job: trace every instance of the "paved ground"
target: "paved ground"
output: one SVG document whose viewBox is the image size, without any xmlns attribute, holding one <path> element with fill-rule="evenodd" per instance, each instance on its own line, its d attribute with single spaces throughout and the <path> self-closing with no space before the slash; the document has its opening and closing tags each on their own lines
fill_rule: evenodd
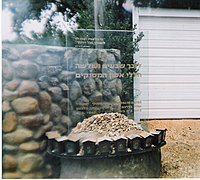
<svg viewBox="0 0 200 180">
<path fill-rule="evenodd" d="M 167 144 L 163 147 L 161 152 L 162 154 L 162 169 L 161 178 L 200 178 L 200 119 L 198 120 L 155 120 L 143 121 L 142 124 L 146 126 L 150 129 L 154 129 L 158 127 L 166 128 L 168 129 L 166 138 Z"/>
</svg>

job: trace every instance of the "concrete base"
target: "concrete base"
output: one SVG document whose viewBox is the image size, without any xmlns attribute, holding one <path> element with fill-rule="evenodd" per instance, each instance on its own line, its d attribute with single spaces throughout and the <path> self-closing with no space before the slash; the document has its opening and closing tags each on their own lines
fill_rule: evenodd
<svg viewBox="0 0 200 180">
<path fill-rule="evenodd" d="M 61 169 L 60 178 L 65 178 L 63 179 L 70 178 L 155 178 L 159 177 L 161 168 L 161 154 L 160 149 L 154 149 L 154 150 L 147 152 L 144 153 L 125 156 L 121 156 L 109 158 L 82 159 L 71 159 L 61 158 Z"/>
</svg>

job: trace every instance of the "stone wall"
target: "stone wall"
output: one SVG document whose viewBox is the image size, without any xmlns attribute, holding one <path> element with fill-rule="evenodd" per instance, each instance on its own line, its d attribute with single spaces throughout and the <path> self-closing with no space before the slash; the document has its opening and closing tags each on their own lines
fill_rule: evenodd
<svg viewBox="0 0 200 180">
<path fill-rule="evenodd" d="M 85 118 L 94 114 L 104 112 L 120 112 L 121 108 L 121 100 L 120 96 L 122 89 L 122 84 L 120 78 L 120 58 L 119 51 L 115 50 L 76 49 L 71 48 L 29 45 L 19 45 L 3 44 L 2 77 L 3 81 L 2 94 L 3 105 L 2 103 L 3 119 L 2 127 L 3 133 L 3 178 L 52 178 L 57 176 L 58 166 L 54 160 L 45 152 L 47 146 L 45 132 L 52 130 L 58 130 L 62 135 L 69 133 L 70 129 Z"/>
</svg>

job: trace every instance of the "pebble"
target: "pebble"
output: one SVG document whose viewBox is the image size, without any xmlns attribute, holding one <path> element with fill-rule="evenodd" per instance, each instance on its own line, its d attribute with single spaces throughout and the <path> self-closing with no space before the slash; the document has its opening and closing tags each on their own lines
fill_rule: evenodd
<svg viewBox="0 0 200 180">
<path fill-rule="evenodd" d="M 85 96 L 82 96 L 76 100 L 75 103 L 76 107 L 88 107 L 90 102 Z"/>
<path fill-rule="evenodd" d="M 42 166 L 43 160 L 42 156 L 38 154 L 26 154 L 28 155 L 24 155 L 20 157 L 19 157 L 18 161 L 18 165 L 20 170 L 25 173 L 28 173 L 34 170 L 36 170 L 40 168 Z"/>
<path fill-rule="evenodd" d="M 8 82 L 5 86 L 5 88 L 11 91 L 15 91 L 17 89 L 21 82 L 21 80 L 15 79 L 13 80 Z"/>
<path fill-rule="evenodd" d="M 33 96 L 38 94 L 39 92 L 39 87 L 35 81 L 25 80 L 24 80 L 19 87 L 18 92 L 19 90 L 19 96 Z"/>
<path fill-rule="evenodd" d="M 75 100 L 82 96 L 82 91 L 79 83 L 77 82 L 79 81 L 73 81 L 70 88 L 69 96 L 72 101 L 76 101 Z"/>
<path fill-rule="evenodd" d="M 35 62 L 40 65 L 51 66 L 53 66 L 61 63 L 61 57 L 60 57 L 56 54 L 54 54 L 50 53 L 52 54 L 45 53 L 47 54 L 42 54 L 35 59 Z"/>
<path fill-rule="evenodd" d="M 21 57 L 24 59 L 36 60 L 38 55 L 42 53 L 43 52 L 39 52 L 37 51 L 41 51 L 44 49 L 40 48 L 41 49 L 35 48 L 31 48 L 29 47 L 28 49 L 23 52 L 22 51 Z"/>
<path fill-rule="evenodd" d="M 11 171 L 16 170 L 17 164 L 16 157 L 11 155 L 4 155 L 3 158 L 2 163 L 3 161 L 3 168 L 4 170 L 8 170 Z"/>
<path fill-rule="evenodd" d="M 52 78 L 49 78 L 49 84 L 52 86 L 58 86 L 59 82 L 58 78 L 54 77 L 50 77 Z"/>
<path fill-rule="evenodd" d="M 12 91 L 5 89 L 3 89 L 3 97 L 2 95 L 3 100 L 10 101 L 11 101 L 17 98 L 18 96 L 18 91 Z"/>
<path fill-rule="evenodd" d="M 16 129 L 17 123 L 16 113 L 14 112 L 7 112 L 5 115 L 5 119 L 3 120 L 3 124 L 2 129 L 4 133 L 6 133 L 14 131 Z"/>
<path fill-rule="evenodd" d="M 49 86 L 48 81 L 49 77 L 45 75 L 44 76 L 40 76 L 38 79 L 38 84 L 42 90 L 44 90 L 48 89 Z"/>
<path fill-rule="evenodd" d="M 18 172 L 6 172 L 4 173 L 3 174 L 3 179 L 20 179 L 21 178 L 21 174 Z"/>
<path fill-rule="evenodd" d="M 83 83 L 83 93 L 88 96 L 92 95 L 94 93 L 96 89 L 96 83 L 94 79 L 90 78 L 91 79 L 86 79 Z"/>
<path fill-rule="evenodd" d="M 50 115 L 49 114 L 45 114 L 47 115 L 44 115 L 44 119 L 43 124 L 47 124 L 48 123 L 50 119 Z"/>
<path fill-rule="evenodd" d="M 44 135 L 47 131 L 51 130 L 52 126 L 53 128 L 53 124 L 54 123 L 50 122 L 49 123 L 39 128 L 35 133 L 33 137 L 35 137 L 33 138 L 37 140 L 40 139 L 43 135 L 44 137 Z"/>
<path fill-rule="evenodd" d="M 16 48 L 4 47 L 2 49 L 2 54 L 3 58 L 13 61 L 14 61 L 18 60 L 20 56 L 19 52 Z"/>
<path fill-rule="evenodd" d="M 123 135 L 125 131 L 127 132 L 130 130 L 136 130 L 140 131 L 142 130 L 140 126 L 132 120 L 128 119 L 129 118 L 124 115 L 119 113 L 103 113 L 105 114 L 100 114 L 94 115 L 90 117 L 83 120 L 83 122 L 79 122 L 76 127 L 72 130 L 72 133 L 90 132 L 96 132 L 102 134 L 106 134 L 106 135 L 111 137 Z"/>
<path fill-rule="evenodd" d="M 40 109 L 44 112 L 48 112 L 50 110 L 51 104 L 51 96 L 45 91 L 43 91 L 39 93 L 39 95 Z"/>
<path fill-rule="evenodd" d="M 43 172 L 39 172 L 38 171 L 31 173 L 27 173 L 22 176 L 22 179 L 43 179 L 44 177 L 44 173 Z"/>
<path fill-rule="evenodd" d="M 89 49 L 88 50 L 88 62 L 91 63 L 95 63 L 97 60 L 97 52 L 93 50 Z"/>
<path fill-rule="evenodd" d="M 89 100 L 93 103 L 102 102 L 103 101 L 103 97 L 102 93 L 98 92 L 100 91 L 95 91 L 89 98 Z"/>
<path fill-rule="evenodd" d="M 4 144 L 3 149 L 4 154 L 5 153 L 12 154 L 16 154 L 18 150 L 18 146 L 8 145 L 9 144 Z"/>
<path fill-rule="evenodd" d="M 5 60 L 2 60 L 2 75 L 4 79 L 11 81 L 13 77 L 13 71 L 11 66 L 9 62 Z"/>
<path fill-rule="evenodd" d="M 63 115 L 61 119 L 61 123 L 62 123 L 64 127 L 71 127 L 72 123 L 70 117 L 68 116 Z"/>
<path fill-rule="evenodd" d="M 33 63 L 26 60 L 22 60 L 20 61 L 15 62 L 14 61 L 13 66 L 15 70 L 16 76 L 23 79 L 35 79 L 38 73 L 39 69 L 37 65 Z"/>
<path fill-rule="evenodd" d="M 19 146 L 20 150 L 24 151 L 28 153 L 29 152 L 35 151 L 40 149 L 40 144 L 37 142 L 32 141 L 32 142 L 23 143 Z"/>
<path fill-rule="evenodd" d="M 63 113 L 63 114 L 68 115 L 70 115 L 72 113 L 73 107 L 71 101 L 67 98 L 63 98 L 60 103 L 61 104 L 59 104 L 61 109 Z"/>
<path fill-rule="evenodd" d="M 11 110 L 10 102 L 8 101 L 3 101 L 2 106 L 2 110 L 3 112 L 7 112 Z"/>
<path fill-rule="evenodd" d="M 11 104 L 13 108 L 14 108 L 16 112 L 20 114 L 25 113 L 33 113 L 37 112 L 38 108 L 38 101 L 35 99 L 31 97 L 24 97 L 16 99 L 11 103 Z"/>
<path fill-rule="evenodd" d="M 107 54 L 106 50 L 98 50 L 97 55 L 97 61 L 100 65 L 101 64 L 105 63 L 107 58 Z"/>
<path fill-rule="evenodd" d="M 61 87 L 63 97 L 68 97 L 69 92 L 69 88 L 65 83 L 61 83 L 60 85 L 60 89 Z"/>
<path fill-rule="evenodd" d="M 39 127 L 43 124 L 44 118 L 43 114 L 39 113 L 41 114 L 30 115 L 26 116 L 20 116 L 19 118 L 19 122 L 24 126 L 31 129 Z"/>
<path fill-rule="evenodd" d="M 13 132 L 6 134 L 3 136 L 4 143 L 12 144 L 16 145 L 14 144 L 20 144 L 26 141 L 31 139 L 33 134 L 33 132 L 29 130 L 24 129 L 21 129 L 17 130 Z"/>
<path fill-rule="evenodd" d="M 62 99 L 62 92 L 60 87 L 51 87 L 47 89 L 49 90 L 48 91 L 52 99 L 53 100 L 51 101 L 58 102 Z"/>
<path fill-rule="evenodd" d="M 51 106 L 50 117 L 51 120 L 56 123 L 60 122 L 61 116 L 62 118 L 62 113 L 61 109 L 58 105 L 53 103 Z"/>
</svg>

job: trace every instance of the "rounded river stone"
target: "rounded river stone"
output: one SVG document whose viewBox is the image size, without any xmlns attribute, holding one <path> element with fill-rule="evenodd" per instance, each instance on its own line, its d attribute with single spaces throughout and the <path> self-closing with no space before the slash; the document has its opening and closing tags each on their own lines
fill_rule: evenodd
<svg viewBox="0 0 200 180">
<path fill-rule="evenodd" d="M 60 107 L 62 110 L 63 114 L 69 115 L 69 113 L 70 115 L 73 109 L 73 107 L 71 101 L 67 98 L 63 98 L 60 103 Z"/>
<path fill-rule="evenodd" d="M 3 98 L 2 96 L 3 100 L 11 101 L 17 98 L 18 96 L 18 91 L 12 91 L 5 89 L 3 89 Z"/>
<path fill-rule="evenodd" d="M 73 102 L 74 101 L 78 98 L 82 96 L 82 91 L 79 83 L 77 82 L 79 81 L 73 81 L 73 82 L 70 88 L 70 94 L 69 92 L 70 96 L 70 98 Z"/>
<path fill-rule="evenodd" d="M 18 92 L 19 90 L 19 96 L 31 96 L 35 95 L 39 93 L 39 87 L 35 81 L 25 80 L 24 80 L 19 87 Z"/>
<path fill-rule="evenodd" d="M 33 142 L 22 143 L 19 147 L 20 149 L 24 151 L 29 152 L 35 151 L 40 149 L 40 144 L 37 142 L 31 141 Z"/>
<path fill-rule="evenodd" d="M 16 113 L 14 112 L 7 112 L 5 115 L 5 119 L 3 121 L 3 126 L 2 128 L 4 133 L 6 133 L 11 132 L 15 130 L 17 125 L 17 120 Z"/>
<path fill-rule="evenodd" d="M 92 94 L 96 89 L 96 84 L 94 79 L 90 78 L 91 79 L 86 79 L 83 83 L 83 93 L 88 96 Z"/>
<path fill-rule="evenodd" d="M 8 101 L 3 101 L 2 106 L 2 110 L 3 112 L 7 112 L 11 110 L 10 102 Z"/>
<path fill-rule="evenodd" d="M 17 76 L 23 79 L 32 79 L 36 78 L 36 77 L 38 73 L 38 69 L 37 65 L 26 60 L 23 60 L 15 62 L 13 64 L 15 70 L 16 76 Z"/>
<path fill-rule="evenodd" d="M 51 107 L 50 117 L 52 121 L 57 122 L 59 122 L 61 118 L 62 114 L 61 108 L 56 104 L 52 104 Z"/>
<path fill-rule="evenodd" d="M 4 155 L 3 158 L 3 169 L 6 170 L 15 170 L 17 166 L 17 164 L 16 157 L 12 155 Z"/>
<path fill-rule="evenodd" d="M 6 134 L 3 136 L 4 143 L 13 144 L 20 144 L 26 141 L 31 139 L 33 134 L 33 132 L 29 130 L 22 129 L 18 129 L 20 130 L 17 130 L 13 132 Z"/>
<path fill-rule="evenodd" d="M 39 96 L 40 108 L 43 112 L 48 112 L 50 110 L 51 104 L 51 96 L 45 91 L 41 91 L 43 92 L 40 92 Z"/>
<path fill-rule="evenodd" d="M 44 120 L 44 118 L 43 114 L 37 114 L 33 115 L 23 116 L 19 117 L 19 122 L 26 127 L 32 129 L 32 128 L 36 128 L 42 125 Z"/>
<path fill-rule="evenodd" d="M 20 179 L 21 178 L 21 174 L 18 172 L 6 172 L 4 173 L 3 174 L 3 179 Z"/>
<path fill-rule="evenodd" d="M 43 162 L 43 157 L 42 159 L 41 155 L 37 154 L 26 154 L 28 155 L 24 155 L 20 157 L 19 158 L 18 164 L 19 162 L 19 168 L 22 172 L 27 173 L 31 172 L 32 171 L 40 168 Z"/>
<path fill-rule="evenodd" d="M 23 97 L 21 98 L 15 99 L 11 104 L 13 108 L 14 108 L 16 112 L 20 114 L 23 113 L 35 113 L 38 109 L 38 101 L 35 99 L 31 97 Z"/>
<path fill-rule="evenodd" d="M 5 86 L 5 88 L 11 91 L 15 91 L 20 84 L 21 82 L 21 80 L 15 79 L 13 80 L 8 82 Z"/>
<path fill-rule="evenodd" d="M 10 63 L 8 61 L 4 60 L 2 62 L 2 72 L 3 78 L 5 78 L 7 80 L 12 80 L 13 76 L 13 70 Z"/>
<path fill-rule="evenodd" d="M 61 100 L 62 98 L 62 92 L 60 87 L 52 87 L 48 88 L 48 91 L 52 98 L 52 101 L 57 102 Z"/>
</svg>

